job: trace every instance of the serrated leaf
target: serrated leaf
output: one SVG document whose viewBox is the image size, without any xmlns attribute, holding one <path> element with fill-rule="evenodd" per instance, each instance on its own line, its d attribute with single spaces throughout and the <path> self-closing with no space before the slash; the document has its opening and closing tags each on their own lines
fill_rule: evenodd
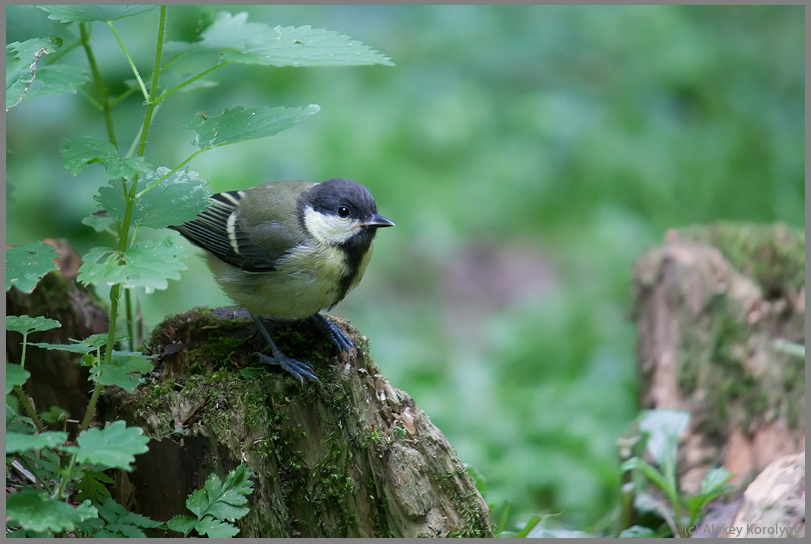
<svg viewBox="0 0 811 544">
<path fill-rule="evenodd" d="M 219 501 L 213 504 L 212 504 L 207 513 L 214 518 L 219 520 L 232 521 L 240 519 L 249 513 L 250 508 L 246 507 L 235 506 L 223 501 Z M 247 502 L 247 498 L 241 496 L 243 502 Z"/>
<path fill-rule="evenodd" d="M 198 114 L 185 124 L 185 128 L 197 132 L 197 137 L 193 144 L 200 149 L 207 149 L 213 147 L 231 144 L 247 140 L 271 136 L 290 128 L 298 122 L 305 118 L 315 114 L 320 110 L 320 106 L 313 104 L 303 107 L 265 107 L 245 109 L 241 107 L 230 109 L 225 109 L 221 115 L 213 117 L 204 117 Z"/>
<path fill-rule="evenodd" d="M 18 332 L 24 335 L 30 334 L 32 332 L 39 332 L 61 327 L 61 322 L 40 316 L 36 317 L 31 317 L 27 315 L 22 316 L 6 316 L 6 330 Z"/>
<path fill-rule="evenodd" d="M 100 531 L 93 536 L 125 537 L 132 538 L 146 538 L 146 534 L 140 528 L 153 528 L 161 526 L 162 523 L 141 515 L 130 512 L 107 495 L 97 507 L 100 516 L 107 522 L 103 528 L 103 533 Z"/>
<path fill-rule="evenodd" d="M 7 395 L 12 391 L 15 386 L 22 386 L 30 376 L 30 373 L 22 368 L 20 364 L 13 364 L 6 362 L 6 393 Z"/>
<path fill-rule="evenodd" d="M 198 534 L 212 538 L 230 538 L 239 534 L 239 529 L 235 526 L 229 523 L 216 520 L 209 516 L 207 516 L 198 522 L 195 528 Z"/>
<path fill-rule="evenodd" d="M 63 443 L 67 440 L 68 434 L 64 432 L 48 431 L 33 435 L 14 432 L 6 432 L 6 452 L 7 454 L 31 450 L 40 450 L 44 448 L 53 448 Z"/>
<path fill-rule="evenodd" d="M 167 526 L 170 530 L 182 533 L 186 536 L 191 532 L 197 522 L 197 520 L 188 516 L 178 515 L 168 521 Z"/>
<path fill-rule="evenodd" d="M 75 94 L 78 87 L 90 80 L 90 76 L 89 71 L 72 66 L 61 64 L 53 64 L 39 69 L 36 80 L 30 89 L 26 98 L 32 98 L 42 96 L 57 94 Z"/>
<path fill-rule="evenodd" d="M 38 282 L 49 272 L 58 268 L 53 260 L 59 257 L 52 247 L 39 241 L 6 250 L 6 288 L 7 292 L 11 287 L 16 287 L 24 293 L 29 294 L 34 290 Z"/>
<path fill-rule="evenodd" d="M 126 427 L 125 422 L 120 420 L 114 422 L 104 429 L 91 428 L 80 433 L 77 439 L 78 447 L 70 446 L 62 447 L 63 450 L 77 455 L 77 462 L 81 464 L 92 464 L 107 468 L 119 468 L 124 470 L 131 471 L 135 455 L 142 454 L 149 450 L 147 446 L 149 439 L 143 435 L 143 430 L 138 427 Z"/>
<path fill-rule="evenodd" d="M 98 511 L 86 500 L 76 507 L 59 500 L 50 498 L 44 491 L 27 488 L 12 494 L 7 495 L 6 506 L 6 516 L 12 522 L 18 523 L 25 529 L 40 532 L 50 531 L 56 533 L 72 531 L 76 528 L 76 523 L 98 516 Z"/>
<path fill-rule="evenodd" d="M 200 179 L 198 172 L 182 170 L 174 173 L 156 185 L 156 182 L 171 172 L 170 168 L 160 167 L 139 177 L 137 181 L 136 193 L 141 194 L 145 189 L 152 187 L 134 201 L 131 219 L 132 223 L 157 229 L 172 225 L 178 225 L 193 219 L 207 208 L 211 194 L 204 179 Z M 113 182 L 100 188 L 95 200 L 109 213 L 110 218 L 123 222 L 126 208 L 126 203 L 120 183 Z"/>
<path fill-rule="evenodd" d="M 7 45 L 6 54 L 6 110 L 19 104 L 25 99 L 38 74 L 37 66 L 41 56 L 53 52 L 62 45 L 62 39 L 58 37 L 50 37 L 46 38 L 35 38 L 21 42 L 15 42 Z"/>
<path fill-rule="evenodd" d="M 677 410 L 663 409 L 644 411 L 639 421 L 639 431 L 648 435 L 647 449 L 657 464 L 662 464 L 666 457 L 675 459 L 679 439 L 686 429 L 690 418 L 689 412 Z"/>
<path fill-rule="evenodd" d="M 146 173 L 152 171 L 152 166 L 139 157 L 120 158 L 117 149 L 109 142 L 96 137 L 85 136 L 76 138 L 67 138 L 60 147 L 60 155 L 66 169 L 76 176 L 85 170 L 90 164 L 97 163 L 103 165 L 109 178 L 114 179 L 123 177 L 130 178 L 138 174 Z M 121 185 L 116 184 L 118 191 L 122 191 Z"/>
<path fill-rule="evenodd" d="M 112 248 L 104 247 L 92 248 L 84 257 L 77 278 L 81 283 L 93 285 L 113 285 L 119 282 L 125 288 L 144 287 L 148 295 L 157 289 L 163 290 L 168 287 L 168 279 L 180 279 L 179 271 L 187 268 L 180 260 L 184 253 L 183 248 L 174 244 L 170 238 L 159 240 L 142 240 L 123 253 Z M 119 260 L 123 260 L 124 264 L 119 266 Z"/>
<path fill-rule="evenodd" d="M 126 17 L 138 15 L 156 10 L 160 7 L 155 5 L 44 5 L 36 6 L 50 14 L 48 18 L 60 21 L 64 23 L 75 22 L 110 21 Z"/>
<path fill-rule="evenodd" d="M 107 364 L 100 364 L 91 368 L 90 378 L 97 383 L 108 386 L 113 385 L 118 386 L 132 393 L 138 384 L 141 376 L 152 369 L 153 365 L 150 359 L 140 354 L 131 353 L 125 354 L 114 352 L 111 358 L 111 363 Z"/>
<path fill-rule="evenodd" d="M 87 499 L 96 504 L 101 504 L 103 500 L 110 497 L 110 492 L 106 486 L 114 484 L 114 480 L 102 472 L 98 471 L 87 470 L 82 472 L 81 479 L 73 484 L 73 488 L 78 491 L 76 496 L 76 500 L 82 501 Z M 100 508 L 100 513 L 104 518 L 103 513 Z"/>
<path fill-rule="evenodd" d="M 230 503 L 239 505 L 247 502 L 247 496 L 251 494 L 253 490 L 253 483 L 250 479 L 254 476 L 252 472 L 246 465 L 242 464 L 235 469 L 229 472 L 223 485 L 225 492 L 222 500 Z"/>
<path fill-rule="evenodd" d="M 65 351 L 72 353 L 87 354 L 94 352 L 96 348 L 84 345 L 80 343 L 68 344 L 42 343 L 33 343 L 33 342 L 28 345 L 43 349 Z"/>
<path fill-rule="evenodd" d="M 186 507 L 197 516 L 196 524 L 187 522 L 189 518 L 179 521 L 176 529 L 186 535 L 194 528 L 200 535 L 207 535 L 213 537 L 224 537 L 237 535 L 238 530 L 232 525 L 221 522 L 225 520 L 232 521 L 244 517 L 249 512 L 249 508 L 241 505 L 247 504 L 247 496 L 253 492 L 253 484 L 250 479 L 254 474 L 243 464 L 227 474 L 224 482 L 214 473 L 210 474 L 205 483 L 203 489 L 194 491 L 187 499 Z"/>
<path fill-rule="evenodd" d="M 192 45 L 197 49 L 212 49 L 220 52 L 224 60 L 240 63 L 280 66 L 351 66 L 380 64 L 392 66 L 393 64 L 389 58 L 358 41 L 333 31 L 322 29 L 314 29 L 309 26 L 293 27 L 271 27 L 265 24 L 247 22 L 248 15 L 244 12 L 233 15 L 221 11 L 213 23 L 201 33 L 202 40 Z"/>
</svg>

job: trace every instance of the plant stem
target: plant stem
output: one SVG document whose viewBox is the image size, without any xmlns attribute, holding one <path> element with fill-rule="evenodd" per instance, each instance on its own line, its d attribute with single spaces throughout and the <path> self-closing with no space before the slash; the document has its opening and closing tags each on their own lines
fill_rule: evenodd
<svg viewBox="0 0 811 544">
<path fill-rule="evenodd" d="M 135 196 L 136 199 L 140 198 L 149 191 L 174 174 L 181 168 L 187 164 L 197 156 L 201 153 L 210 149 L 210 147 L 208 148 L 199 149 L 183 161 L 177 166 L 169 172 L 144 189 Z"/>
<path fill-rule="evenodd" d="M 165 33 L 166 11 L 166 6 L 162 5 L 160 11 L 160 16 L 158 38 L 157 42 L 154 69 L 151 85 L 151 90 L 148 97 L 144 120 L 141 132 L 141 136 L 137 153 L 137 157 L 143 157 L 145 152 L 146 142 L 154 111 L 157 105 L 156 98 L 158 90 L 161 64 L 163 41 Z"/>
<path fill-rule="evenodd" d="M 129 351 L 134 351 L 135 348 L 134 343 L 134 336 L 131 293 L 130 290 L 125 290 L 124 295 L 125 303 L 126 323 L 128 338 L 128 345 Z"/>
<path fill-rule="evenodd" d="M 232 61 L 226 61 L 207 70 L 189 79 L 160 95 L 156 100 L 157 104 L 161 102 L 169 96 L 200 79 L 230 64 Z"/>
<path fill-rule="evenodd" d="M 82 45 L 85 51 L 91 70 L 96 88 L 101 104 L 104 116 L 109 140 L 117 148 L 117 142 L 114 129 L 111 112 L 111 108 L 104 84 L 93 54 L 89 41 L 89 35 L 86 23 L 80 23 L 79 25 Z"/>
<path fill-rule="evenodd" d="M 45 489 L 47 493 L 51 493 L 51 489 L 47 482 L 45 481 L 37 474 L 36 469 L 30 461 L 24 456 L 19 456 L 17 459 L 21 465 L 33 475 L 39 485 Z"/>
<path fill-rule="evenodd" d="M 27 338 L 29 331 L 27 330 L 21 334 L 23 334 L 23 339 L 21 352 L 20 365 L 21 368 L 24 369 L 24 365 L 26 358 Z"/>
<path fill-rule="evenodd" d="M 39 432 L 44 432 L 47 430 L 36 412 L 36 411 L 25 393 L 19 385 L 14 385 L 14 391 L 19 399 L 24 409 L 33 422 Z"/>
<path fill-rule="evenodd" d="M 80 432 L 84 431 L 88 429 L 99 397 L 102 389 L 102 384 L 96 383 L 92 394 L 83 420 L 80 427 Z M 109 364 L 109 358 L 111 355 L 112 350 L 107 350 L 105 354 L 105 361 Z M 112 332 L 114 329 L 110 328 Z"/>
<path fill-rule="evenodd" d="M 112 24 L 112 21 L 106 21 L 123 52 L 134 74 L 144 96 L 145 100 L 149 100 L 149 94 L 147 91 L 139 72 L 127 50 L 122 40 Z"/>
<path fill-rule="evenodd" d="M 63 474 L 60 480 L 59 486 L 56 492 L 52 496 L 52 498 L 60 499 L 65 488 L 70 481 L 72 477 L 72 473 L 77 459 L 78 454 L 74 453 L 71 457 L 68 468 Z"/>
</svg>

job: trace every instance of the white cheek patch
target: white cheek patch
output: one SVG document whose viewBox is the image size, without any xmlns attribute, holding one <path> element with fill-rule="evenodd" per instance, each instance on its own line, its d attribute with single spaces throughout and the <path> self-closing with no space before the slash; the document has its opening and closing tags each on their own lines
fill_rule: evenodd
<svg viewBox="0 0 811 544">
<path fill-rule="evenodd" d="M 327 215 L 316 211 L 311 207 L 306 207 L 304 214 L 304 224 L 309 233 L 319 241 L 328 244 L 342 244 L 358 232 L 359 222 L 353 219 L 345 218 L 341 218 L 335 215 Z"/>
</svg>

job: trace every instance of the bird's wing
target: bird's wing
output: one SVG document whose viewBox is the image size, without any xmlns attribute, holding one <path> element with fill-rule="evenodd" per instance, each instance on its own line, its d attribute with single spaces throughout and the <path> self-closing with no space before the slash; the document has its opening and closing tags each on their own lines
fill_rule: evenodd
<svg viewBox="0 0 811 544">
<path fill-rule="evenodd" d="M 248 272 L 267 272 L 274 271 L 279 258 L 298 242 L 281 223 L 271 220 L 266 220 L 251 226 L 252 236 L 246 232 L 244 222 L 237 221 L 234 213 L 244 195 L 244 191 L 232 191 L 216 194 L 211 197 L 211 205 L 195 219 L 178 226 L 169 227 L 179 232 L 193 243 L 208 251 L 223 261 Z"/>
</svg>

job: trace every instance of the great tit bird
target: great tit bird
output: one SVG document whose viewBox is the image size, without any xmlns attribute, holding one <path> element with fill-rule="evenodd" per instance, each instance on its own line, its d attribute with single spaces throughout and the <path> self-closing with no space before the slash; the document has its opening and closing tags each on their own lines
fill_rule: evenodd
<svg viewBox="0 0 811 544">
<path fill-rule="evenodd" d="M 206 251 L 207 263 L 219 285 L 230 298 L 247 310 L 270 346 L 272 356 L 254 353 L 263 363 L 280 366 L 303 383 L 305 378 L 321 383 L 309 365 L 284 355 L 275 344 L 262 321 L 262 316 L 290 320 L 311 318 L 343 356 L 350 357 L 355 348 L 350 339 L 319 311 L 332 308 L 358 285 L 370 260 L 373 240 L 378 228 L 394 226 L 393 222 L 377 213 L 376 204 L 370 192 L 361 184 L 347 179 L 331 179 L 323 182 L 283 181 L 261 185 L 242 191 L 223 192 L 212 196 L 209 208 L 193 220 L 172 228 Z"/>
</svg>

